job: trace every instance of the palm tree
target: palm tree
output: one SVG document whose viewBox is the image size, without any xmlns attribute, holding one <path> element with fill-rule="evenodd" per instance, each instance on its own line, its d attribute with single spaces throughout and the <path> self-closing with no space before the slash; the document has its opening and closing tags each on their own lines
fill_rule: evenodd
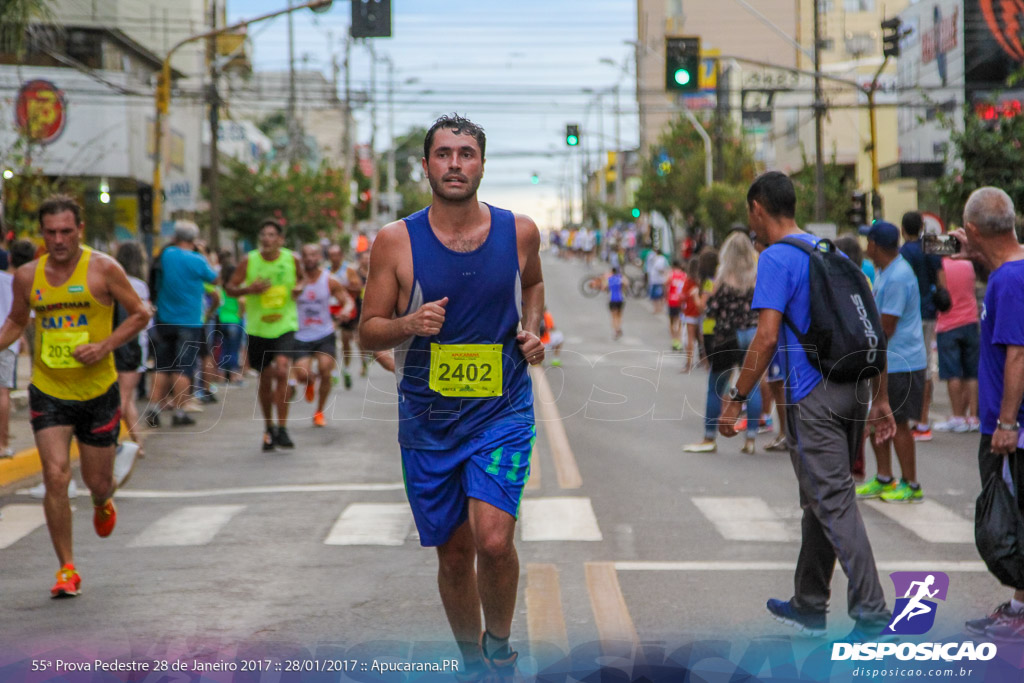
<svg viewBox="0 0 1024 683">
<path fill-rule="evenodd" d="M 3 0 L 0 4 L 0 53 L 10 54 L 21 56 L 28 42 L 28 38 L 37 30 L 40 24 L 56 24 L 51 6 L 52 0 Z"/>
</svg>

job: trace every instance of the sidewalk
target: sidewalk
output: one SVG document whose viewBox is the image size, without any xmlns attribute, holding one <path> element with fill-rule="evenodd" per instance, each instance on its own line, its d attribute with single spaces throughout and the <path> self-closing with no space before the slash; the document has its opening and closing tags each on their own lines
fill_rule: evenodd
<svg viewBox="0 0 1024 683">
<path fill-rule="evenodd" d="M 10 445 L 15 451 L 14 457 L 0 459 L 0 488 L 12 485 L 30 477 L 37 476 L 41 470 L 41 464 L 34 443 L 29 417 L 27 388 L 31 378 L 31 360 L 24 349 L 18 358 L 16 389 L 11 391 Z M 77 449 L 73 449 L 72 460 L 77 460 Z"/>
</svg>

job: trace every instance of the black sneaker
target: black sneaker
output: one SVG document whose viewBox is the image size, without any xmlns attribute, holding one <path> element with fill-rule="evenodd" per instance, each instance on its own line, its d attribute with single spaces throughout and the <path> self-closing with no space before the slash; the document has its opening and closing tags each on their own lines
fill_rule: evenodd
<svg viewBox="0 0 1024 683">
<path fill-rule="evenodd" d="M 275 445 L 276 439 L 276 434 L 275 432 L 276 428 L 270 427 L 265 432 L 263 436 L 262 449 L 263 452 L 274 452 L 277 450 Z"/>
<path fill-rule="evenodd" d="M 988 616 L 971 620 L 965 621 L 965 630 L 969 633 L 976 635 L 985 635 L 988 628 L 1001 621 L 1018 616 L 1011 608 L 1011 603 L 1008 601 L 1001 604 Z"/>
<path fill-rule="evenodd" d="M 172 426 L 178 427 L 179 426 L 188 426 L 195 425 L 196 421 L 187 414 L 184 413 L 180 414 L 175 414 L 172 418 Z"/>
<path fill-rule="evenodd" d="M 147 410 L 144 415 L 144 419 L 147 425 L 152 428 L 156 428 L 160 427 L 160 415 L 158 411 L 152 410 Z"/>
<path fill-rule="evenodd" d="M 289 436 L 285 428 L 279 425 L 276 429 L 276 433 L 274 437 L 274 443 L 281 448 L 289 449 L 293 449 L 295 445 Z"/>
<path fill-rule="evenodd" d="M 818 613 L 797 611 L 792 605 L 790 601 L 783 601 L 775 599 L 768 599 L 766 606 L 770 613 L 777 621 L 796 628 L 811 637 L 820 637 L 826 634 L 826 616 L 824 612 Z"/>
<path fill-rule="evenodd" d="M 204 404 L 208 404 L 217 403 L 218 401 L 215 395 L 207 391 L 199 397 L 199 401 Z"/>
<path fill-rule="evenodd" d="M 518 653 L 510 648 L 512 647 L 507 647 L 503 656 L 488 657 L 484 648 L 485 632 L 481 634 L 479 642 L 480 646 L 481 657 L 484 663 L 491 673 L 491 676 L 487 679 L 499 683 L 510 683 L 514 680 L 516 672 L 516 664 L 518 657 Z"/>
</svg>

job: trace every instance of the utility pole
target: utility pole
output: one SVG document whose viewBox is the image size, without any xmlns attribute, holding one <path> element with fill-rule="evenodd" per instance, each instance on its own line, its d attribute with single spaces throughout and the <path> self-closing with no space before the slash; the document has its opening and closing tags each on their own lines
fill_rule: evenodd
<svg viewBox="0 0 1024 683">
<path fill-rule="evenodd" d="M 350 63 L 351 59 L 351 32 L 347 31 L 345 36 L 344 71 L 344 84 L 345 90 L 343 132 L 344 160 L 344 185 L 346 193 L 354 194 L 352 188 L 354 173 L 354 150 L 352 130 L 351 81 Z M 349 196 L 349 201 L 345 202 L 344 215 L 345 229 L 354 234 L 354 196 Z"/>
<path fill-rule="evenodd" d="M 619 89 L 619 83 L 616 83 L 614 91 L 614 106 L 615 114 L 614 118 L 615 124 L 616 155 L 615 196 L 616 207 L 621 208 L 625 206 L 624 161 L 624 152 L 622 148 L 621 129 L 621 124 L 620 120 L 621 116 Z"/>
<path fill-rule="evenodd" d="M 377 57 L 371 40 L 366 42 L 371 58 L 370 66 L 371 70 L 371 130 L 369 151 L 372 169 L 370 209 L 369 219 L 373 228 L 377 228 L 380 181 L 377 165 L 377 158 L 375 145 L 377 126 L 377 104 L 376 73 Z"/>
<path fill-rule="evenodd" d="M 385 58 L 388 68 L 388 125 L 390 141 L 387 158 L 387 181 L 388 203 L 387 217 L 389 221 L 394 221 L 397 217 L 397 208 L 394 201 L 397 193 L 396 164 L 396 149 L 394 121 L 394 64 L 390 58 Z"/>
<path fill-rule="evenodd" d="M 209 122 L 211 138 L 209 148 L 210 157 L 208 186 L 209 192 L 209 242 L 212 249 L 216 251 L 220 249 L 219 162 L 219 97 L 218 86 L 219 70 L 217 64 L 216 33 L 208 39 L 207 55 L 210 71 L 209 95 L 210 99 L 209 110 Z M 210 16 L 211 30 L 217 30 L 217 0 L 211 0 L 211 9 Z"/>
<path fill-rule="evenodd" d="M 814 216 L 816 222 L 823 222 L 825 218 L 825 186 L 823 138 L 823 119 L 825 112 L 825 107 L 820 74 L 821 68 L 821 0 L 813 0 L 814 44 L 814 105 L 815 127 L 815 179 L 816 191 Z"/>
<path fill-rule="evenodd" d="M 287 114 L 287 152 L 286 156 L 290 167 L 297 162 L 297 115 L 296 108 L 297 102 L 294 45 L 294 24 L 292 15 L 289 11 L 287 16 L 288 28 L 289 81 L 289 90 Z M 288 7 L 291 8 L 293 0 L 288 0 Z"/>
</svg>

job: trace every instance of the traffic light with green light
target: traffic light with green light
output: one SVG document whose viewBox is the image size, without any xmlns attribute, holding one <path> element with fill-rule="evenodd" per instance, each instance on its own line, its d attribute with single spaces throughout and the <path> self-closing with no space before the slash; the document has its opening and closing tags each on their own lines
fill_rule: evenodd
<svg viewBox="0 0 1024 683">
<path fill-rule="evenodd" d="M 579 124 L 567 124 L 565 138 L 567 146 L 578 146 L 580 140 L 579 135 Z"/>
<path fill-rule="evenodd" d="M 634 207 L 631 212 L 632 218 L 636 219 L 640 217 L 641 213 L 639 209 Z"/>
<path fill-rule="evenodd" d="M 537 172 L 535 172 L 531 174 L 531 183 L 537 185 L 535 184 L 539 184 L 540 180 L 539 175 Z"/>
<path fill-rule="evenodd" d="M 665 54 L 665 85 L 667 91 L 688 92 L 697 92 L 700 88 L 699 80 L 700 66 L 700 37 L 666 37 Z"/>
</svg>

